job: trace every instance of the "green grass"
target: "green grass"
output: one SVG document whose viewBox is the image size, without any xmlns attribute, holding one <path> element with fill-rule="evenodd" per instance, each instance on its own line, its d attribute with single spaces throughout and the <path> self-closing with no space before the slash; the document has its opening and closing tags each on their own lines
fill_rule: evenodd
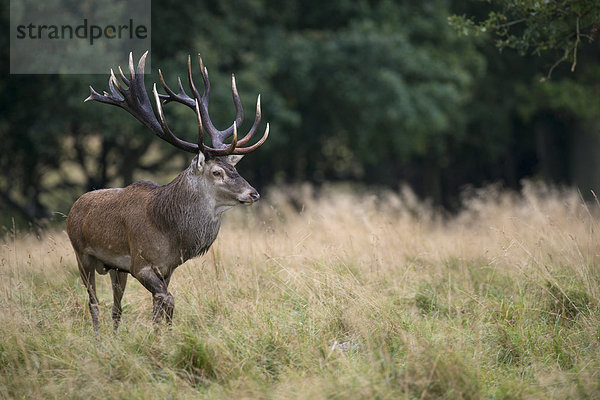
<svg viewBox="0 0 600 400">
<path fill-rule="evenodd" d="M 95 340 L 87 308 L 87 300 L 66 235 L 60 231 L 48 232 L 41 241 L 25 234 L 6 235 L 0 249 L 0 398 L 148 398 L 431 399 L 600 399 L 600 262 L 597 207 L 583 204 L 575 193 L 527 185 L 520 195 L 483 191 L 466 201 L 464 212 L 447 220 L 403 194 L 356 195 L 340 190 L 327 190 L 316 197 L 306 190 L 291 201 L 284 191 L 274 193 L 258 207 L 229 212 L 214 250 L 176 270 L 170 289 L 176 299 L 174 326 L 156 330 L 151 321 L 151 295 L 132 278 L 124 295 L 123 324 L 117 335 L 112 335 L 109 277 L 98 277 L 101 318 L 99 340 Z M 305 205 L 300 213 L 293 204 Z"/>
</svg>

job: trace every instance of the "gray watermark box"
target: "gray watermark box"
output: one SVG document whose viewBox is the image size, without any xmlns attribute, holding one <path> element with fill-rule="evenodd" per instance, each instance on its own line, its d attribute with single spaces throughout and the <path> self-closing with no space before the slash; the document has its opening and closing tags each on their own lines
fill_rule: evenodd
<svg viewBox="0 0 600 400">
<path fill-rule="evenodd" d="M 10 74 L 106 74 L 110 69 L 125 62 L 130 51 L 137 56 L 150 49 L 151 39 L 151 0 L 88 0 L 84 1 L 72 0 L 10 0 Z M 146 69 L 150 70 L 150 58 L 146 64 Z"/>
</svg>

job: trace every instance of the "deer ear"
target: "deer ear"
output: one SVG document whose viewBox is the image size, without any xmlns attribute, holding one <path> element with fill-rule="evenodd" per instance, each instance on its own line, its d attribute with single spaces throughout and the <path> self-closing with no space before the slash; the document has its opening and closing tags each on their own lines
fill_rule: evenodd
<svg viewBox="0 0 600 400">
<path fill-rule="evenodd" d="M 191 165 L 195 173 L 201 173 L 203 170 L 205 162 L 205 157 L 203 153 L 199 152 L 197 156 L 195 157 L 194 158 Z"/>
<path fill-rule="evenodd" d="M 243 157 L 243 155 L 230 155 L 228 156 L 227 157 L 227 162 L 233 166 L 235 166 Z"/>
</svg>

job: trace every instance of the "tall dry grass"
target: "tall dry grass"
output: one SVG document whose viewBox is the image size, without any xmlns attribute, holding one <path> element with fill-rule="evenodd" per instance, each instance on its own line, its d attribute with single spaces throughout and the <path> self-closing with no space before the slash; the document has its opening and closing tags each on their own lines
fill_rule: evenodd
<svg viewBox="0 0 600 400">
<path fill-rule="evenodd" d="M 216 244 L 205 256 L 184 264 L 175 272 L 170 289 L 176 299 L 174 328 L 155 330 L 151 323 L 151 295 L 131 278 L 124 299 L 123 325 L 116 337 L 111 332 L 110 309 L 112 301 L 108 277 L 98 279 L 102 326 L 99 341 L 94 340 L 84 292 L 71 249 L 64 231 L 48 232 L 42 240 L 23 234 L 6 235 L 0 251 L 0 394 L 5 398 L 418 398 L 600 398 L 600 350 L 598 205 L 584 203 L 577 192 L 526 184 L 521 194 L 505 192 L 493 187 L 466 195 L 462 212 L 450 218 L 417 201 L 410 191 L 369 193 L 351 187 L 316 190 L 308 186 L 275 189 L 258 207 L 229 211 Z"/>
</svg>

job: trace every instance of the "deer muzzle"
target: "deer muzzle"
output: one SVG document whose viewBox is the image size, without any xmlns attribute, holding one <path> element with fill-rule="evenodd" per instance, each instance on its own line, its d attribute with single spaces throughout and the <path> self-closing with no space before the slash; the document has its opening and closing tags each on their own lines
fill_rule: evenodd
<svg viewBox="0 0 600 400">
<path fill-rule="evenodd" d="M 242 204 L 251 204 L 259 200 L 260 196 L 260 195 L 254 188 L 253 190 L 238 199 Z"/>
</svg>

